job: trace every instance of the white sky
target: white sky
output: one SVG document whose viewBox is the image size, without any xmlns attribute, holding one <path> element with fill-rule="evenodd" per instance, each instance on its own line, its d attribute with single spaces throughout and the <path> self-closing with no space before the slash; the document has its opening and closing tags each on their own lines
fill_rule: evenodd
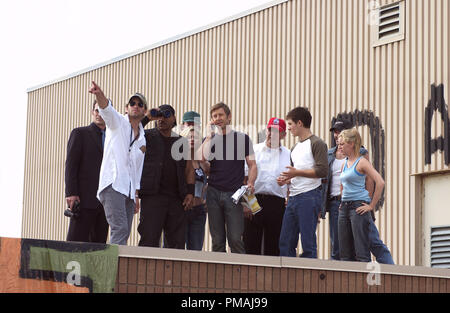
<svg viewBox="0 0 450 313">
<path fill-rule="evenodd" d="M 90 0 L 9 0 L 0 2 L 0 92 L 5 110 L 0 116 L 0 237 L 21 237 L 21 232 L 25 147 L 27 89 L 42 84 L 161 41 L 215 22 L 272 1 L 267 0 Z"/>
</svg>

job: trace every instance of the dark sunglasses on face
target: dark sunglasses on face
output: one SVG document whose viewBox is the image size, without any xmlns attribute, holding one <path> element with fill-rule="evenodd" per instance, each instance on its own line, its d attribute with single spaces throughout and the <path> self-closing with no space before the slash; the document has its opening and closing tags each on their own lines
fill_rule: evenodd
<svg viewBox="0 0 450 313">
<path fill-rule="evenodd" d="M 129 107 L 134 107 L 132 106 L 137 105 L 141 108 L 145 107 L 143 106 L 145 105 L 141 102 L 130 101 L 129 105 L 131 106 Z"/>
</svg>

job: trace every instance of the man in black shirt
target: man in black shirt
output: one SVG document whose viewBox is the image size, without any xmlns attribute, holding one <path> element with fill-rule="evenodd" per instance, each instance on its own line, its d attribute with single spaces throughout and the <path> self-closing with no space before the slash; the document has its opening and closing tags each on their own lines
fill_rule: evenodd
<svg viewBox="0 0 450 313">
<path fill-rule="evenodd" d="M 67 204 L 71 211 L 74 207 L 75 202 L 79 203 L 80 211 L 78 215 L 71 218 L 67 237 L 67 241 L 91 242 L 106 243 L 109 226 L 106 219 L 104 209 L 102 205 L 98 200 L 96 196 L 97 190 L 99 183 L 99 176 L 102 159 L 106 125 L 99 113 L 98 104 L 94 101 L 91 112 L 92 118 L 92 122 L 89 126 L 76 128 L 71 132 L 67 147 L 67 157 L 65 165 L 65 191 Z"/>
<path fill-rule="evenodd" d="M 233 203 L 231 195 L 243 185 L 245 176 L 244 167 L 246 161 L 249 169 L 248 181 L 247 185 L 250 192 L 253 193 L 257 172 L 252 143 L 248 135 L 232 130 L 230 126 L 231 120 L 231 113 L 229 107 L 221 102 L 212 107 L 210 111 L 211 121 L 208 126 L 214 126 L 218 132 L 208 134 L 202 145 L 202 159 L 210 162 L 210 171 L 206 201 L 208 210 L 210 232 L 212 239 L 212 251 L 225 252 L 227 239 L 232 253 L 246 253 L 242 237 L 244 229 L 244 217 L 242 205 Z"/>
<path fill-rule="evenodd" d="M 165 239 L 164 247 L 169 248 L 185 249 L 185 211 L 191 208 L 195 189 L 195 179 L 194 172 L 190 158 L 190 151 L 171 151 L 175 142 L 186 139 L 171 131 L 176 124 L 175 111 L 170 105 L 160 105 L 159 110 L 165 114 L 158 118 L 156 128 L 145 130 L 146 150 L 139 194 L 141 201 L 141 212 L 138 230 L 141 237 L 139 244 L 141 246 L 160 247 L 161 233 L 164 229 Z M 176 147 L 189 147 L 188 143 L 182 144 Z M 181 153 L 183 157 L 179 158 L 175 153 Z"/>
</svg>

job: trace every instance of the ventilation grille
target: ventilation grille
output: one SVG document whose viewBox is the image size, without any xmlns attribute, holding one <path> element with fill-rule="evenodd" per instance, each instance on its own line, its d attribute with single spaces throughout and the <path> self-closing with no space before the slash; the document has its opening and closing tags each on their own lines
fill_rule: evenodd
<svg viewBox="0 0 450 313">
<path fill-rule="evenodd" d="M 391 36 L 398 35 L 400 32 L 400 3 L 393 4 L 395 5 L 382 8 L 380 8 L 379 19 L 378 35 L 378 39 L 382 39 Z"/>
<path fill-rule="evenodd" d="M 450 226 L 441 226 L 439 227 L 431 227 L 431 234 L 431 267 L 440 268 L 450 268 Z"/>
<path fill-rule="evenodd" d="M 401 1 L 393 4 L 388 5 L 376 8 L 373 12 L 376 12 L 374 18 L 374 24 L 372 24 L 373 46 L 375 47 L 386 44 L 391 43 L 405 39 L 405 1 Z"/>
</svg>

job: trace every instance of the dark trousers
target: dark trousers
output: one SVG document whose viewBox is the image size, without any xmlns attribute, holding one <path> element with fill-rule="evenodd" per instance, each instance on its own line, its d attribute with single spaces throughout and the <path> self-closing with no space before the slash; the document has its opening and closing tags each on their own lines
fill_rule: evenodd
<svg viewBox="0 0 450 313">
<path fill-rule="evenodd" d="M 141 237 L 139 242 L 139 246 L 160 247 L 161 232 L 164 231 L 164 247 L 167 248 L 185 249 L 185 231 L 186 215 L 180 199 L 165 195 L 154 195 L 152 196 L 145 196 L 141 197 L 141 206 L 140 221 L 138 227 L 138 232 Z"/>
<path fill-rule="evenodd" d="M 106 243 L 108 232 L 109 226 L 106 219 L 104 210 L 102 206 L 97 207 L 99 208 L 93 209 L 87 209 L 85 208 L 81 209 L 78 218 L 70 218 L 70 222 L 66 240 L 68 241 L 89 242 L 102 243 Z"/>
<path fill-rule="evenodd" d="M 256 195 L 258 202 L 262 208 L 262 210 L 253 216 L 251 220 L 247 218 L 245 220 L 244 232 L 243 237 L 246 253 L 251 254 L 275 256 L 279 256 L 279 240 L 283 218 L 285 210 L 285 199 L 276 196 L 257 194 Z M 263 252 L 261 247 L 263 235 L 264 235 L 264 247 Z"/>
</svg>

